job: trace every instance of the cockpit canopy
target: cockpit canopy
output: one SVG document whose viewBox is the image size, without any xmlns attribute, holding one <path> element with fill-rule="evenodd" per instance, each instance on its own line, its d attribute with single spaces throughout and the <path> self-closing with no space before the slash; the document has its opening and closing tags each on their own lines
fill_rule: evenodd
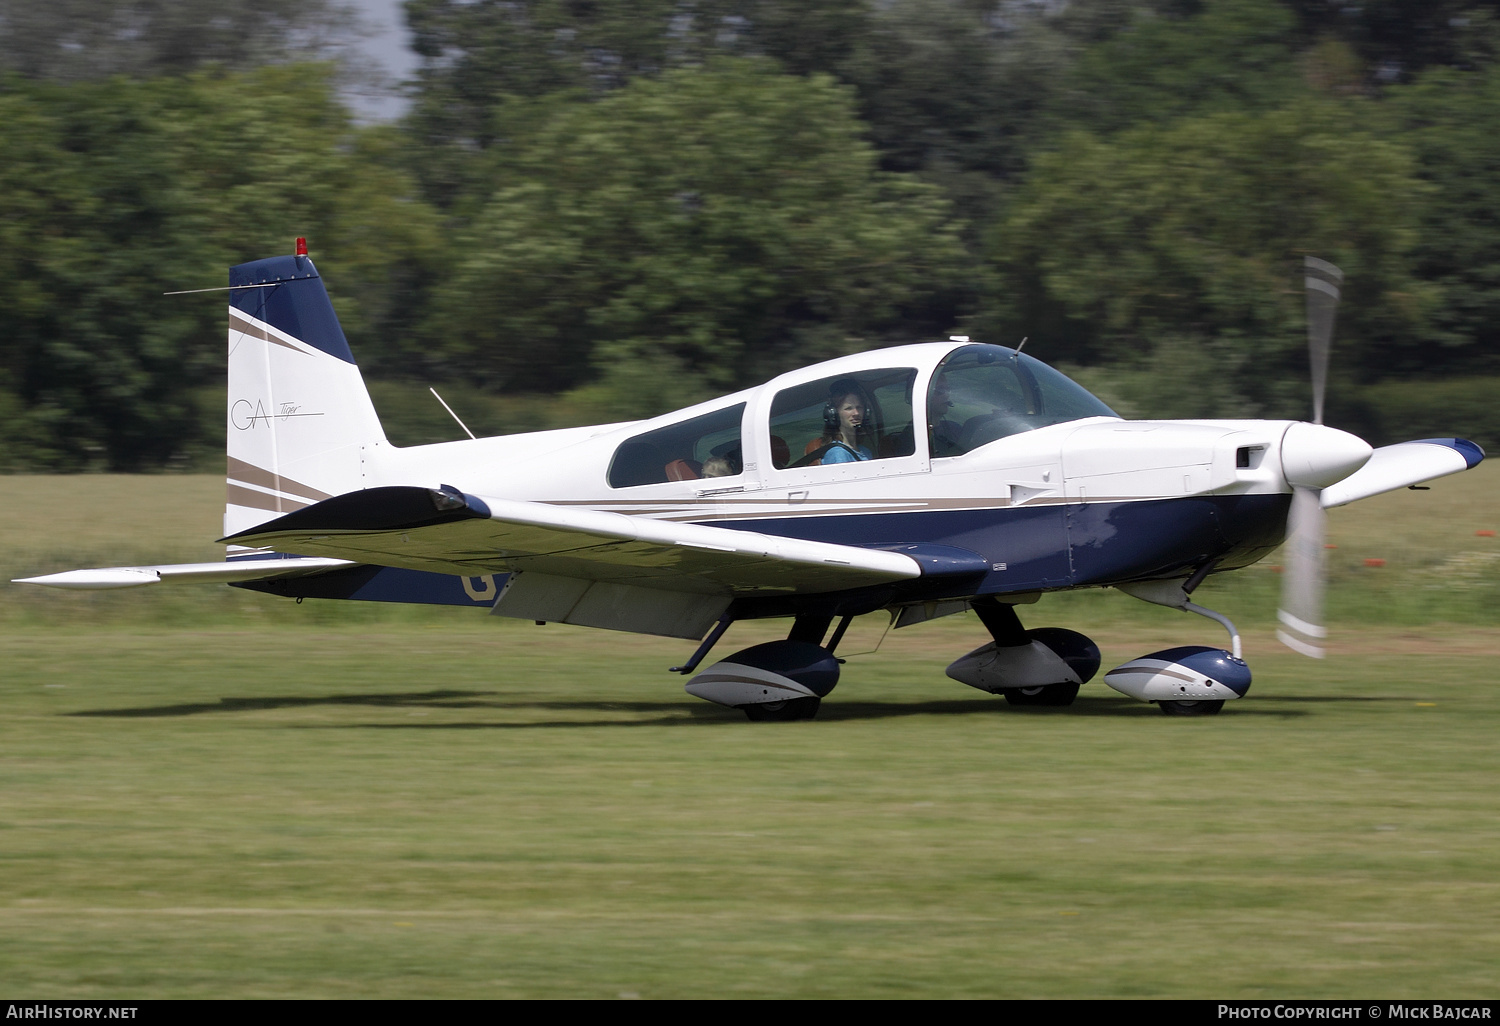
<svg viewBox="0 0 1500 1026">
<path fill-rule="evenodd" d="M 930 373 L 899 358 L 917 358 L 922 346 L 884 351 L 893 363 L 847 369 L 836 374 L 784 384 L 771 395 L 769 410 L 746 416 L 753 404 L 727 397 L 723 406 L 632 435 L 617 447 L 606 477 L 613 488 L 714 478 L 739 478 L 747 469 L 742 444 L 744 436 L 759 437 L 758 447 L 774 472 L 854 462 L 956 457 L 1004 437 L 1060 423 L 1095 417 L 1118 417 L 1106 405 L 1070 379 L 1041 362 L 1012 349 L 988 344 L 969 344 L 949 351 Z M 925 408 L 916 402 L 926 384 Z M 913 361 L 931 367 L 931 356 Z"/>
<path fill-rule="evenodd" d="M 1118 417 L 1104 403 L 1064 375 L 1041 362 L 1014 350 L 990 344 L 971 344 L 955 350 L 944 359 L 932 376 L 928 394 L 929 436 L 935 458 L 961 455 L 999 438 L 1060 423 L 1092 417 Z"/>
</svg>

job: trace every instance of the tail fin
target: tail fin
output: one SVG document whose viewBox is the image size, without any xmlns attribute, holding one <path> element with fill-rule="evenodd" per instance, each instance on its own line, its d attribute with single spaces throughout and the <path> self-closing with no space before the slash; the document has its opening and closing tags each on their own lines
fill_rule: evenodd
<svg viewBox="0 0 1500 1026">
<path fill-rule="evenodd" d="M 224 533 L 231 535 L 320 500 L 363 488 L 365 449 L 385 443 L 384 433 L 320 277 L 299 239 L 298 255 L 273 257 L 231 267 L 228 342 L 227 487 Z"/>
</svg>

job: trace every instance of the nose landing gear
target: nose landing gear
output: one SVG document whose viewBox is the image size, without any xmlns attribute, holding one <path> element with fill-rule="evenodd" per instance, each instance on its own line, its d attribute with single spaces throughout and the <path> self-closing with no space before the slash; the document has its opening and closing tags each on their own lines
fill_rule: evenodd
<svg viewBox="0 0 1500 1026">
<path fill-rule="evenodd" d="M 1217 715 L 1223 708 L 1224 700 L 1189 700 L 1187 701 L 1161 701 L 1157 703 L 1162 712 L 1167 715 L 1187 717 L 1196 716 L 1208 716 Z"/>
<path fill-rule="evenodd" d="M 1242 658 L 1240 637 L 1233 623 L 1223 615 L 1188 601 L 1188 589 L 1175 581 L 1157 581 L 1121 586 L 1121 590 L 1143 600 L 1202 615 L 1223 625 L 1230 634 L 1232 652 L 1205 646 L 1184 646 L 1149 654 L 1115 668 L 1105 675 L 1105 683 L 1120 692 L 1143 701 L 1156 703 L 1164 714 L 1183 717 L 1217 716 L 1226 701 L 1242 697 L 1251 685 L 1251 671 Z"/>
</svg>

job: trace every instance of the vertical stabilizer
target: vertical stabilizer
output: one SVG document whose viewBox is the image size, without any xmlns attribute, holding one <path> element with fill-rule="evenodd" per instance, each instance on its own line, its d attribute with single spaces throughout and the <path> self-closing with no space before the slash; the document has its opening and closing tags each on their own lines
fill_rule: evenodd
<svg viewBox="0 0 1500 1026">
<path fill-rule="evenodd" d="M 227 487 L 224 531 L 227 536 L 326 498 L 363 488 L 365 449 L 384 442 L 383 430 L 322 282 L 299 240 L 299 255 L 273 257 L 231 267 L 228 338 Z"/>
</svg>

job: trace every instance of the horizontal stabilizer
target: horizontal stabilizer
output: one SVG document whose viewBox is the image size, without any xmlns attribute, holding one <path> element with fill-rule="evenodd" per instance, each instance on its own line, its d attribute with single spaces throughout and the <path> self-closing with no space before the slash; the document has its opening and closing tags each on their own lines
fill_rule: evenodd
<svg viewBox="0 0 1500 1026">
<path fill-rule="evenodd" d="M 230 583 L 298 576 L 352 565 L 349 561 L 335 558 L 308 557 L 304 558 L 247 559 L 233 561 L 74 570 L 31 578 L 16 579 L 11 583 L 22 583 L 77 590 L 98 590 L 128 588 L 167 582 Z"/>
<path fill-rule="evenodd" d="M 1377 448 L 1363 467 L 1351 475 L 1322 490 L 1320 504 L 1325 510 L 1389 491 L 1460 472 L 1473 467 L 1483 460 L 1485 454 L 1479 445 L 1465 439 L 1447 438 L 1417 440 Z"/>
<path fill-rule="evenodd" d="M 349 559 L 357 562 L 458 575 L 535 571 L 579 581 L 614 581 L 638 587 L 712 595 L 822 593 L 917 578 L 924 572 L 917 560 L 900 553 L 659 520 L 554 504 L 471 496 L 450 488 L 385 487 L 347 493 L 268 522 L 222 541 Z"/>
</svg>

